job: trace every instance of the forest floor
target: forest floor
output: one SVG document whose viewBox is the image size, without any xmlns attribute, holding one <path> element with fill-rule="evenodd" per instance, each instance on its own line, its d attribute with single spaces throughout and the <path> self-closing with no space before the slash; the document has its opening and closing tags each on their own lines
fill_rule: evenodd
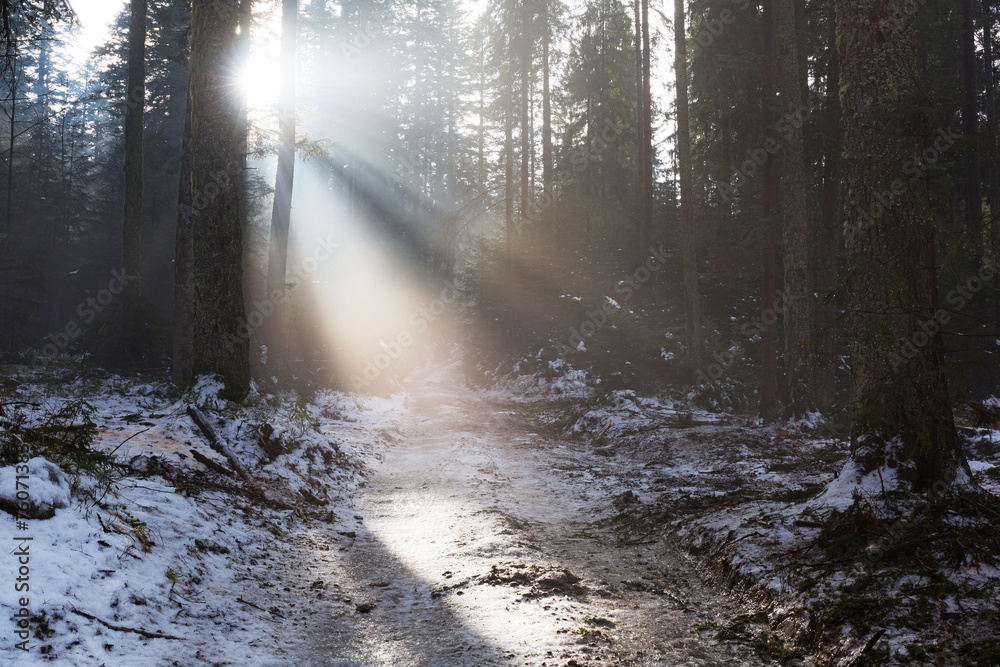
<svg viewBox="0 0 1000 667">
<path fill-rule="evenodd" d="M 30 593 L 15 593 L 18 565 L 10 554 L 3 561 L 0 602 L 10 623 L 0 642 L 0 662 L 30 665 L 537 665 L 992 664 L 997 651 L 996 532 L 957 508 L 927 534 L 894 528 L 892 507 L 878 497 L 893 494 L 896 481 L 851 476 L 845 443 L 815 435 L 816 423 L 789 423 L 765 428 L 627 392 L 524 398 L 524 386 L 484 392 L 467 387 L 457 361 L 418 371 L 389 399 L 321 392 L 309 403 L 254 394 L 239 408 L 213 398 L 218 387 L 206 382 L 178 398 L 162 382 L 127 380 L 98 372 L 21 375 L 23 385 L 5 395 L 1 434 L 14 443 L 38 437 L 45 425 L 95 423 L 97 451 L 113 451 L 119 463 L 107 468 L 68 455 L 60 470 L 33 458 L 27 478 L 36 516 L 21 525 L 5 514 L 0 539 L 30 538 Z M 971 445 L 977 483 L 963 492 L 985 512 L 993 511 L 1000 432 L 976 430 Z M 192 404 L 231 449 L 232 460 L 213 450 L 187 410 Z M 0 468 L 0 499 L 16 499 L 15 468 Z M 857 558 L 883 532 L 893 537 L 874 560 Z M 17 620 L 28 614 L 28 653 L 18 650 Z M 915 548 L 914 571 L 896 563 L 896 552 Z M 250 482 L 229 471 L 234 461 L 249 473 Z M 951 552 L 912 544 L 959 544 Z"/>
</svg>

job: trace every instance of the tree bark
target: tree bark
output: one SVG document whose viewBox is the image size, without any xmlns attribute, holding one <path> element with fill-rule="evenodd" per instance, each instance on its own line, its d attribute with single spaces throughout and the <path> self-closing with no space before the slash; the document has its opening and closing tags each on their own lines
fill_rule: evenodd
<svg viewBox="0 0 1000 667">
<path fill-rule="evenodd" d="M 122 274 L 126 281 L 123 297 L 122 322 L 122 332 L 134 331 L 141 291 L 140 273 L 141 265 L 141 248 L 142 212 L 144 188 L 143 159 L 143 129 L 145 98 L 145 51 L 147 0 L 131 0 L 131 13 L 129 33 L 128 75 L 124 129 L 125 152 L 124 163 L 124 206 L 123 217 Z M 125 345 L 132 343 L 129 336 L 125 333 Z"/>
<path fill-rule="evenodd" d="M 632 262 L 637 263 L 646 251 L 643 245 L 645 200 L 644 185 L 644 174 L 646 144 L 645 135 L 643 85 L 643 65 L 641 0 L 633 0 L 635 32 L 636 105 L 636 132 L 637 138 L 636 171 L 636 252 Z"/>
<path fill-rule="evenodd" d="M 543 104 L 542 147 L 543 177 L 543 190 L 551 197 L 551 191 L 553 183 L 553 165 L 552 142 L 551 110 L 550 71 L 550 52 L 551 30 L 549 11 L 549 0 L 542 0 L 543 12 L 542 22 L 543 38 L 542 71 L 542 100 Z"/>
<path fill-rule="evenodd" d="M 765 161 L 762 170 L 762 222 L 764 229 L 764 243 L 762 263 L 761 306 L 762 322 L 773 322 L 778 315 L 770 310 L 776 290 L 777 227 L 778 176 L 777 160 L 772 158 Z M 765 72 L 762 93 L 762 128 L 765 142 L 775 141 L 776 103 L 776 51 L 773 0 L 761 0 L 762 13 Z M 761 418 L 766 423 L 773 421 L 777 416 L 777 349 L 775 326 L 765 326 L 761 333 Z"/>
<path fill-rule="evenodd" d="M 529 5 L 522 0 L 521 6 L 522 18 L 521 24 L 522 38 L 519 57 L 521 73 L 521 104 L 520 133 L 521 144 L 520 189 L 520 217 L 522 228 L 528 224 L 528 217 L 531 195 L 530 179 L 531 169 L 531 133 L 530 110 L 532 48 L 531 33 L 532 23 Z"/>
<path fill-rule="evenodd" d="M 774 0 L 775 35 L 777 44 L 777 81 L 781 115 L 777 129 L 784 142 L 784 193 L 782 206 L 784 283 L 783 313 L 785 332 L 785 360 L 787 399 L 786 415 L 799 416 L 813 409 L 811 368 L 807 356 L 807 345 L 811 334 L 812 276 L 809 253 L 810 245 L 810 229 L 807 205 L 808 177 L 805 166 L 802 121 L 803 113 L 794 0 Z"/>
<path fill-rule="evenodd" d="M 979 177 L 978 127 L 978 103 L 976 79 L 977 58 L 975 40 L 975 0 L 961 0 L 962 30 L 961 43 L 964 95 L 962 114 L 962 124 L 966 147 L 965 155 L 966 181 L 966 219 L 969 226 L 978 224 L 982 211 L 981 183 Z"/>
<path fill-rule="evenodd" d="M 242 130 L 239 123 L 239 106 L 232 93 L 239 6 L 238 0 L 194 0 L 191 22 L 191 50 L 189 72 L 189 125 L 186 129 L 182 158 L 190 160 L 187 182 L 182 184 L 182 193 L 190 198 L 189 208 L 181 207 L 180 214 L 187 217 L 190 237 L 193 303 L 191 322 L 191 375 L 218 373 L 225 382 L 227 397 L 243 398 L 249 385 L 249 329 L 245 314 L 243 287 L 242 221 L 240 217 L 240 195 L 238 187 L 245 161 L 240 152 Z"/>
<path fill-rule="evenodd" d="M 689 123 L 686 31 L 684 0 L 674 0 L 675 12 L 674 26 L 675 44 L 675 65 L 677 129 L 678 136 L 677 143 L 680 190 L 680 245 L 683 280 L 687 350 L 687 371 L 688 381 L 693 383 L 702 364 L 702 354 L 696 235 L 693 211 L 693 192 L 690 130 Z"/>
<path fill-rule="evenodd" d="M 188 384 L 192 378 L 193 372 L 192 345 L 194 310 L 195 304 L 192 233 L 193 190 L 191 137 L 192 133 L 192 99 L 189 85 L 185 110 L 184 138 L 181 157 L 178 202 L 178 216 L 176 224 L 175 239 L 173 305 L 172 340 L 172 378 L 175 385 L 182 386 Z"/>
<path fill-rule="evenodd" d="M 841 141 L 840 125 L 841 119 L 839 97 L 839 59 L 837 51 L 835 26 L 830 26 L 826 87 L 827 123 L 829 130 L 824 158 L 823 185 L 823 220 L 819 245 L 818 290 L 821 297 L 828 297 L 837 285 L 838 275 L 836 259 L 838 254 L 841 229 L 840 221 Z M 817 408 L 829 414 L 835 403 L 835 382 L 837 365 L 836 352 L 836 309 L 833 303 L 826 301 L 820 308 L 819 319 L 820 355 L 823 364 L 816 375 L 816 390 Z"/>
<path fill-rule="evenodd" d="M 998 174 L 997 134 L 998 126 L 996 112 L 996 100 L 995 96 L 996 76 L 994 57 L 994 50 L 993 29 L 995 18 L 993 0 L 983 0 L 983 41 L 984 67 L 986 78 L 986 92 L 985 97 L 987 128 L 988 200 L 992 217 L 1000 214 L 1000 174 Z"/>
<path fill-rule="evenodd" d="M 268 361 L 274 371 L 283 372 L 288 366 L 290 354 L 289 343 L 289 320 L 286 293 L 286 274 L 294 176 L 296 143 L 295 114 L 296 38 L 298 7 L 298 0 L 282 0 L 281 77 L 279 107 L 279 130 L 280 144 L 271 222 L 266 297 L 273 305 L 274 311 L 266 325 L 268 356 Z"/>
<path fill-rule="evenodd" d="M 505 160 L 504 165 L 505 200 L 506 268 L 508 287 L 513 277 L 514 214 L 513 151 L 513 74 L 508 70 L 505 75 L 506 79 L 504 89 L 504 126 L 505 130 L 504 143 Z"/>
<path fill-rule="evenodd" d="M 653 147 L 651 129 L 651 81 L 650 31 L 648 13 L 648 0 L 641 0 L 642 6 L 642 39 L 643 43 L 642 82 L 643 87 L 642 102 L 642 114 L 644 150 L 644 163 L 642 172 L 643 184 L 643 229 L 640 249 L 642 261 L 646 260 L 649 255 L 649 247 L 652 243 L 653 215 Z"/>
<path fill-rule="evenodd" d="M 937 284 L 933 221 L 927 196 L 906 191 L 901 171 L 922 155 L 930 123 L 894 126 L 889 132 L 884 118 L 922 106 L 916 87 L 918 76 L 916 16 L 908 10 L 906 0 L 892 0 L 874 5 L 848 0 L 836 0 L 841 76 L 840 85 L 848 184 L 846 242 L 850 272 L 849 339 L 851 351 L 851 436 L 857 449 L 872 451 L 885 462 L 888 441 L 901 442 L 903 457 L 914 462 L 913 469 L 901 468 L 900 475 L 910 479 L 917 491 L 927 491 L 938 480 L 945 480 L 963 458 L 953 419 L 943 356 L 943 341 L 937 307 Z"/>
</svg>

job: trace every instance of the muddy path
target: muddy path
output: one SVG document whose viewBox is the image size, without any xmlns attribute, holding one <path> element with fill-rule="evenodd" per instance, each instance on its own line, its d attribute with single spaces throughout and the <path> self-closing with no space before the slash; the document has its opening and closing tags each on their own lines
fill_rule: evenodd
<svg viewBox="0 0 1000 667">
<path fill-rule="evenodd" d="M 614 512 L 611 501 L 630 488 L 628 462 L 598 456 L 586 444 L 531 430 L 530 407 L 499 403 L 467 388 L 457 364 L 434 369 L 408 383 L 406 411 L 383 431 L 391 444 L 379 462 L 372 462 L 373 477 L 353 498 L 359 523 L 357 531 L 330 541 L 319 529 L 295 536 L 302 571 L 308 571 L 311 592 L 329 603 L 300 619 L 306 636 L 294 663 L 313 666 L 354 665 L 416 666 L 421 665 L 762 665 L 742 647 L 716 642 L 713 632 L 697 632 L 698 623 L 723 622 L 742 611 L 724 597 L 701 585 L 684 559 L 659 542 L 620 546 L 610 532 L 596 528 L 593 522 Z"/>
</svg>

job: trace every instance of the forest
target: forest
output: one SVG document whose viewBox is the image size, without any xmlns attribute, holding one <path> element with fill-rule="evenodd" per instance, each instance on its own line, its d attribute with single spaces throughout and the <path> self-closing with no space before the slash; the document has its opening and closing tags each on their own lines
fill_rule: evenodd
<svg viewBox="0 0 1000 667">
<path fill-rule="evenodd" d="M 0 0 L 0 537 L 8 542 L 0 603 L 9 620 L 0 649 L 11 664 L 594 665 L 996 665 L 1000 540 L 1000 144 L 997 97 L 1000 3 L 984 0 Z"/>
</svg>

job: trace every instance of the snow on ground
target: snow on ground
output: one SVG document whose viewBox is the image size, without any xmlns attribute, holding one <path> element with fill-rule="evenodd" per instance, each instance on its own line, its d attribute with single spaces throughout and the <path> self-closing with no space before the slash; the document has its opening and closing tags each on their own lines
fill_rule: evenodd
<svg viewBox="0 0 1000 667">
<path fill-rule="evenodd" d="M 959 653 L 972 664 L 993 664 L 990 626 L 997 615 L 998 556 L 995 521 L 967 519 L 951 511 L 927 537 L 936 544 L 925 548 L 911 520 L 927 508 L 908 496 L 893 467 L 865 473 L 849 457 L 848 443 L 832 438 L 817 417 L 763 427 L 751 422 L 689 410 L 666 401 L 615 391 L 604 404 L 581 405 L 550 415 L 552 424 L 591 440 L 596 450 L 632 466 L 630 486 L 642 505 L 616 519 L 624 539 L 665 539 L 681 545 L 698 561 L 700 572 L 743 599 L 756 601 L 762 611 L 755 623 L 740 623 L 738 632 L 720 627 L 720 636 L 739 636 L 758 643 L 776 628 L 781 638 L 820 649 L 832 664 L 846 663 L 883 627 L 886 631 L 871 649 L 889 664 L 909 664 L 925 651 L 951 664 Z M 1000 455 L 1000 431 L 962 427 L 973 473 L 972 483 L 960 469 L 955 483 L 966 511 L 979 512 L 972 504 L 994 496 L 984 516 L 996 516 Z M 855 549 L 863 549 L 864 539 L 872 543 L 858 565 Z M 941 614 L 928 613 L 926 606 L 941 607 Z"/>
<path fill-rule="evenodd" d="M 214 398 L 218 386 L 207 380 L 177 401 L 160 382 L 140 382 L 99 374 L 69 382 L 41 375 L 17 391 L 17 400 L 36 404 L 17 406 L 29 427 L 39 424 L 70 401 L 82 397 L 97 428 L 96 450 L 115 453 L 121 463 L 102 477 L 64 472 L 40 458 L 32 458 L 20 481 L 31 502 L 56 506 L 54 517 L 20 522 L 3 513 L 0 536 L 8 545 L 3 564 L 0 603 L 10 623 L 0 644 L 0 661 L 26 665 L 45 664 L 102 665 L 287 664 L 288 650 L 298 640 L 285 629 L 295 613 L 295 596 L 269 582 L 265 570 L 289 550 L 283 540 L 307 517 L 322 520 L 334 536 L 357 525 L 346 497 L 363 475 L 359 459 L 380 439 L 371 420 L 395 407 L 383 399 L 358 400 L 324 392 L 311 403 L 254 396 L 239 410 Z M 225 467 L 229 462 L 209 447 L 184 411 L 187 404 L 199 406 L 276 503 L 267 508 L 242 491 L 238 480 L 217 475 L 193 457 L 193 450 Z M 255 425 L 270 423 L 288 451 L 269 462 L 256 441 Z M 0 468 L 0 496 L 16 497 L 17 468 Z M 323 506 L 324 515 L 301 500 L 301 487 L 333 502 Z M 18 637 L 16 623 L 26 616 L 27 637 Z M 4 428 L 5 447 L 14 443 L 10 430 Z"/>
<path fill-rule="evenodd" d="M 23 526 L 4 512 L 0 537 L 10 545 L 3 563 L 0 603 L 10 624 L 0 644 L 0 660 L 29 665 L 393 665 L 753 665 L 793 659 L 792 639 L 846 662 L 876 631 L 854 615 L 818 638 L 813 622 L 825 612 L 815 602 L 847 603 L 867 596 L 865 572 L 825 563 L 823 535 L 851 540 L 844 528 L 867 520 L 880 555 L 892 553 L 892 517 L 878 499 L 900 487 L 890 470 L 863 475 L 850 467 L 846 442 L 815 435 L 819 417 L 767 427 L 622 389 L 598 396 L 573 369 L 557 368 L 563 381 L 525 377 L 488 392 L 469 389 L 452 363 L 428 367 L 402 383 L 405 391 L 385 399 L 321 392 L 308 402 L 255 390 L 239 408 L 215 398 L 219 386 L 206 379 L 179 398 L 164 383 L 58 370 L 37 374 L 5 399 L 2 434 L 10 441 L 22 414 L 21 437 L 67 406 L 78 424 L 88 413 L 96 428 L 96 450 L 115 453 L 116 467 L 73 473 L 32 457 L 25 470 L 0 468 L 0 502 L 16 502 L 19 471 L 36 505 Z M 981 638 L 970 619 L 996 617 L 997 562 L 966 558 L 932 573 L 919 569 L 903 572 L 880 595 L 881 604 L 911 610 L 928 599 L 940 617 L 925 611 L 913 628 L 893 624 L 874 647 L 891 664 L 906 664 L 912 645 L 943 645 L 946 632 L 960 630 L 971 643 Z M 966 429 L 974 480 L 989 492 L 999 492 L 1000 431 Z M 267 497 L 265 502 L 238 476 L 218 472 L 232 463 L 212 449 L 187 412 L 195 405 Z M 16 589 L 19 547 L 28 551 L 26 601 Z M 29 653 L 16 649 L 19 614 L 27 614 Z M 731 590 L 729 600 L 701 583 L 696 573 Z"/>
</svg>

